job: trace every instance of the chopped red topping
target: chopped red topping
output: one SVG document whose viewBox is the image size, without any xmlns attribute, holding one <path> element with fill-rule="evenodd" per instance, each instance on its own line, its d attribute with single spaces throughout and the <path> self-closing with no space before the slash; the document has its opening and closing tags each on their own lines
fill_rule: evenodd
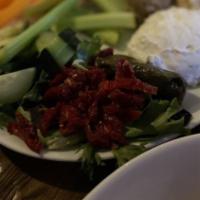
<svg viewBox="0 0 200 200">
<path fill-rule="evenodd" d="M 39 121 L 40 121 L 39 129 L 45 136 L 53 128 L 59 129 L 61 134 L 65 136 L 78 133 L 85 134 L 87 140 L 96 147 L 105 148 L 111 148 L 117 145 L 123 145 L 127 143 L 126 139 L 124 135 L 124 130 L 126 126 L 136 120 L 141 116 L 145 103 L 145 99 L 147 95 L 153 95 L 157 93 L 157 88 L 153 86 L 143 82 L 135 77 L 135 72 L 127 60 L 120 60 L 116 66 L 115 76 L 111 81 L 103 69 L 95 67 L 88 68 L 88 70 L 82 70 L 71 67 L 66 68 L 62 73 L 57 74 L 50 84 L 43 97 L 44 103 L 47 107 Z M 17 122 L 10 124 L 8 128 L 9 132 L 19 136 L 21 138 L 35 151 L 39 151 L 41 147 L 33 126 L 25 120 L 22 116 L 18 115 L 17 118 Z M 109 49 L 100 53 L 99 56 L 105 57 L 114 53 Z"/>
<path fill-rule="evenodd" d="M 40 120 L 39 127 L 41 131 L 45 136 L 46 134 L 47 136 L 48 132 L 53 125 L 57 118 L 57 112 L 56 108 L 52 107 L 53 108 L 47 108 L 49 109 L 45 110 Z"/>
<path fill-rule="evenodd" d="M 16 113 L 16 122 L 13 122 L 9 124 L 7 128 L 10 133 L 19 137 L 29 146 L 29 148 L 38 153 L 42 150 L 43 146 L 39 140 L 36 130 L 32 124 L 24 117 L 19 113 Z"/>
<path fill-rule="evenodd" d="M 64 105 L 61 110 L 59 122 L 59 126 L 60 132 L 64 135 L 74 134 L 78 132 L 84 125 L 84 120 L 81 116 L 80 112 L 79 111 L 76 107 L 67 105 Z"/>
</svg>

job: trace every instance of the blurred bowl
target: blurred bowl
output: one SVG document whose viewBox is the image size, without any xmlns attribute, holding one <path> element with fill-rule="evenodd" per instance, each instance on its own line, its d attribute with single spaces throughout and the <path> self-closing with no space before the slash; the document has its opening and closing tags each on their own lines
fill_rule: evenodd
<svg viewBox="0 0 200 200">
<path fill-rule="evenodd" d="M 166 143 L 151 150 L 132 160 L 117 170 L 97 186 L 84 200 L 199 200 L 200 198 L 200 134 L 197 135 L 189 136 Z"/>
</svg>

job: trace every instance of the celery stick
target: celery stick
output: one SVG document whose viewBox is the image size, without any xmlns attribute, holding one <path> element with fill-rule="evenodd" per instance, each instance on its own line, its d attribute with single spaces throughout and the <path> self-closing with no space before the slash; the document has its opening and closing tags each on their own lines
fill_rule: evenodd
<svg viewBox="0 0 200 200">
<path fill-rule="evenodd" d="M 37 22 L 31 26 L 26 30 L 23 32 L 4 48 L 0 50 L 0 63 L 1 65 L 7 63 L 29 44 L 39 33 L 46 30 L 62 18 L 63 14 L 64 15 L 71 10 L 78 0 L 64 0 L 63 2 L 58 5 L 52 10 L 43 17 Z"/>
<path fill-rule="evenodd" d="M 127 6 L 124 0 L 93 0 L 93 2 L 103 10 L 107 12 L 117 12 L 126 10 Z"/>
<path fill-rule="evenodd" d="M 120 12 L 116 13 L 108 13 L 96 14 L 92 14 L 81 16 L 74 17 L 72 20 L 72 22 L 71 26 L 76 30 L 80 31 L 84 30 L 99 29 L 105 29 L 110 28 L 108 29 L 117 28 L 132 29 L 136 27 L 136 22 L 134 14 L 131 12 Z"/>
</svg>

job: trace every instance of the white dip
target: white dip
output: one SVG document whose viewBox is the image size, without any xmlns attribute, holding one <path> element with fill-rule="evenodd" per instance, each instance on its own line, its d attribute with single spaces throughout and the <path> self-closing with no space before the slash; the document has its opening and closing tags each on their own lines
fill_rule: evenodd
<svg viewBox="0 0 200 200">
<path fill-rule="evenodd" d="M 136 59 L 141 62 L 145 63 L 149 61 L 156 67 L 173 71 L 177 72 L 186 81 L 188 85 L 193 86 L 197 85 L 200 81 L 200 10 L 190 10 L 183 8 L 178 8 L 174 7 L 164 11 L 160 11 L 150 16 L 145 22 L 133 36 L 128 44 L 128 54 Z"/>
</svg>

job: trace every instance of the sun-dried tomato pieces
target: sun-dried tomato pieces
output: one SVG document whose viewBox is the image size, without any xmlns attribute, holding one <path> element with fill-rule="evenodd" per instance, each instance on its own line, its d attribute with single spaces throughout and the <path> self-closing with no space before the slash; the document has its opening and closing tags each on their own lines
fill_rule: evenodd
<svg viewBox="0 0 200 200">
<path fill-rule="evenodd" d="M 49 130 L 56 124 L 56 121 L 58 117 L 58 114 L 56 108 L 52 107 L 54 108 L 49 108 L 45 111 L 44 112 L 41 118 L 39 123 L 39 127 L 41 131 L 41 132 L 43 135 L 47 135 Z"/>
<path fill-rule="evenodd" d="M 42 147 L 35 133 L 35 128 L 39 128 L 41 133 L 45 136 L 53 129 L 58 129 L 63 136 L 67 136 L 73 134 L 84 134 L 87 141 L 94 146 L 98 148 L 111 148 L 117 145 L 125 145 L 127 141 L 124 134 L 126 126 L 131 123 L 140 118 L 146 102 L 146 97 L 157 93 L 157 88 L 141 81 L 135 75 L 134 70 L 127 60 L 120 60 L 116 66 L 115 76 L 109 77 L 104 68 L 91 67 L 86 70 L 77 69 L 73 67 L 68 67 L 62 72 L 56 75 L 50 83 L 48 88 L 43 96 L 44 111 L 39 120 L 39 125 L 32 125 L 19 115 L 16 122 L 12 123 L 8 126 L 8 130 L 21 138 L 35 151 L 39 151 Z M 99 57 L 105 57 L 114 53 L 111 49 L 100 52 Z"/>
<path fill-rule="evenodd" d="M 115 79 L 117 80 L 123 78 L 129 78 L 134 79 L 136 78 L 135 75 L 134 71 L 132 67 L 128 61 L 123 59 L 121 60 L 119 60 L 116 66 Z"/>
<path fill-rule="evenodd" d="M 59 121 L 59 129 L 63 136 L 64 135 L 68 135 L 79 132 L 79 131 L 84 125 L 84 119 L 81 115 L 79 111 L 74 107 L 72 106 L 64 105 L 61 110 Z"/>
<path fill-rule="evenodd" d="M 36 130 L 32 124 L 24 117 L 20 113 L 16 113 L 16 122 L 13 122 L 8 125 L 7 130 L 12 134 L 17 136 L 23 140 L 29 147 L 31 149 L 34 151 L 39 153 L 42 150 L 43 146 L 40 141 L 37 134 Z"/>
<path fill-rule="evenodd" d="M 89 81 L 89 86 L 95 89 L 96 89 L 101 82 L 105 80 L 106 80 L 106 74 L 104 70 L 99 68 L 91 68 L 91 69 L 87 71 L 87 73 Z"/>
<path fill-rule="evenodd" d="M 104 148 L 111 148 L 114 144 L 123 145 L 127 143 L 127 141 L 123 133 L 124 131 L 123 127 L 123 123 L 118 119 L 115 117 L 110 117 L 106 119 L 108 120 L 100 121 L 97 125 L 95 130 L 92 130 L 89 124 L 87 127 L 86 132 L 87 140 L 93 145 L 97 147 Z"/>
<path fill-rule="evenodd" d="M 62 93 L 62 88 L 58 86 L 54 86 L 50 88 L 45 92 L 45 93 L 43 97 L 43 100 L 46 102 L 54 102 L 59 101 Z"/>
<path fill-rule="evenodd" d="M 131 106 L 136 108 L 140 108 L 141 109 L 144 105 L 144 97 L 141 96 L 136 94 L 133 94 L 119 90 L 118 89 L 113 91 L 109 94 L 109 98 L 115 103 L 119 104 L 119 105 L 124 107 Z"/>
<path fill-rule="evenodd" d="M 64 81 L 66 77 L 65 73 L 59 73 L 58 75 L 53 78 L 54 79 L 50 81 L 50 86 L 56 86 L 60 84 Z"/>
</svg>

